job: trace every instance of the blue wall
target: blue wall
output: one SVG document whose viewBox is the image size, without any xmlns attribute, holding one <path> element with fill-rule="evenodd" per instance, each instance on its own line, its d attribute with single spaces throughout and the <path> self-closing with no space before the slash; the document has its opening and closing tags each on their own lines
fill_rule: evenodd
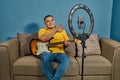
<svg viewBox="0 0 120 80">
<path fill-rule="evenodd" d="M 40 28 L 44 27 L 43 17 L 48 14 L 53 14 L 56 20 L 56 25 L 61 24 L 62 24 L 67 32 L 68 33 L 70 33 L 68 27 L 68 15 L 72 7 L 76 4 L 80 3 L 84 4 L 89 7 L 92 12 L 94 16 L 95 23 L 94 28 L 94 32 L 92 33 L 98 33 L 100 37 L 110 37 L 110 30 L 112 10 L 112 6 L 113 0 L 0 0 L 0 42 L 4 41 L 11 37 L 15 37 L 17 36 L 16 33 L 33 33 L 37 32 Z M 75 28 L 77 28 L 76 26 Z"/>
<path fill-rule="evenodd" d="M 115 40 L 120 41 L 120 0 L 114 0 L 113 5 L 113 11 L 112 16 L 111 29 L 111 38 Z"/>
</svg>

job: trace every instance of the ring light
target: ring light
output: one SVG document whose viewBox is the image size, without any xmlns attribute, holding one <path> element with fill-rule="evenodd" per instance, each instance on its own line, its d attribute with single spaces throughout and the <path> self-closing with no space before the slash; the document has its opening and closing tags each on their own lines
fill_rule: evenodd
<svg viewBox="0 0 120 80">
<path fill-rule="evenodd" d="M 92 33 L 94 25 L 94 20 L 93 15 L 91 11 L 86 5 L 82 4 L 78 4 L 74 6 L 70 11 L 68 18 L 68 23 L 69 29 L 73 36 L 78 39 L 82 39 L 80 40 L 88 38 L 91 33 Z M 82 9 L 86 11 L 89 16 L 90 20 L 90 25 L 89 29 L 87 33 L 81 33 L 79 34 L 75 33 L 74 28 L 73 30 L 72 19 L 74 14 L 78 9 Z"/>
</svg>

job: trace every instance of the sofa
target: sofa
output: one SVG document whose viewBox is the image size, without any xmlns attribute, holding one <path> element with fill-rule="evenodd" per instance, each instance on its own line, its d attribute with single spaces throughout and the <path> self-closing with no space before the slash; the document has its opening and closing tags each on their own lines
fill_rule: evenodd
<svg viewBox="0 0 120 80">
<path fill-rule="evenodd" d="M 22 39 L 28 42 L 29 42 L 28 37 L 25 39 L 24 39 L 26 35 L 32 36 L 30 35 L 32 34 L 22 34 L 18 33 L 18 36 L 14 38 L 10 39 L 0 43 L 0 80 L 46 80 L 46 78 L 43 72 L 41 67 L 41 63 L 39 58 L 31 54 L 31 52 L 27 53 L 26 55 L 21 54 L 21 52 L 23 53 L 26 51 L 21 51 L 22 49 L 26 50 L 26 45 L 24 45 L 22 44 L 24 43 L 20 43 L 20 36 L 22 36 L 21 40 Z M 97 47 L 101 50 L 100 51 L 96 49 L 97 50 L 92 50 L 93 52 L 94 54 L 88 54 L 84 59 L 84 70 L 83 68 L 84 73 L 83 80 L 120 80 L 120 43 L 114 40 L 107 38 L 99 38 L 98 36 L 98 44 L 100 46 L 94 46 Z M 82 61 L 82 58 L 80 53 L 82 49 L 79 50 L 81 44 L 79 43 L 73 42 L 71 46 L 66 48 L 66 52 L 69 56 L 71 63 L 70 61 L 70 65 L 68 69 L 64 75 L 61 80 L 81 80 Z M 53 67 L 55 68 L 57 67 L 57 63 L 53 62 Z M 95 53 L 94 52 L 98 51 L 100 53 Z M 92 39 L 91 41 L 94 43 L 94 42 Z M 70 38 L 72 37 L 70 36 L 69 36 Z M 23 45 L 22 48 L 21 45 Z M 31 37 L 34 38 L 36 37 Z M 69 33 L 68 35 L 70 35 Z M 86 46 L 87 48 L 87 45 Z M 87 51 L 86 52 L 87 54 Z"/>
</svg>

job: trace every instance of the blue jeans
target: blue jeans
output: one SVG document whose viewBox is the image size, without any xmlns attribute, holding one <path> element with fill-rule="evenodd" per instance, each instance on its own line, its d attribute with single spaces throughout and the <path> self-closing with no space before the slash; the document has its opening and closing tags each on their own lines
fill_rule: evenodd
<svg viewBox="0 0 120 80">
<path fill-rule="evenodd" d="M 63 76 L 67 69 L 70 63 L 70 59 L 69 59 L 68 55 L 67 55 L 63 53 L 55 53 L 55 54 L 47 52 L 43 52 L 40 56 L 41 61 L 42 65 L 43 72 L 44 72 L 47 78 L 47 80 L 60 80 L 62 76 Z M 56 67 L 55 72 L 53 69 L 52 62 L 57 62 L 58 64 L 57 69 Z"/>
</svg>

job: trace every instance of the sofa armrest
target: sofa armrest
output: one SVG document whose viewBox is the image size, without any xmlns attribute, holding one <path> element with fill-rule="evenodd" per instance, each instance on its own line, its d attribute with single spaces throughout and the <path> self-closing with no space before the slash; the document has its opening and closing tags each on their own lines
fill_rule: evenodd
<svg viewBox="0 0 120 80">
<path fill-rule="evenodd" d="M 7 49 L 7 53 L 11 63 L 13 63 L 19 56 L 19 43 L 17 38 L 13 38 L 13 39 L 8 40 L 0 44 L 0 48 L 5 47 Z M 3 50 L 3 52 L 4 52 L 4 51 Z"/>
<path fill-rule="evenodd" d="M 120 80 L 120 75 L 119 77 L 120 73 L 120 42 L 110 39 L 106 38 L 102 38 L 104 39 L 100 39 L 101 50 L 102 54 L 101 55 L 103 56 L 111 62 L 112 66 L 112 71 L 111 69 L 112 73 L 112 80 Z"/>
<path fill-rule="evenodd" d="M 12 64 L 19 56 L 19 48 L 18 44 L 19 46 L 17 38 L 13 38 L 15 39 L 11 39 L 4 42 L 0 43 L 0 69 L 1 67 L 0 72 L 0 80 L 12 80 L 10 79 L 12 75 L 11 76 L 12 68 Z"/>
<path fill-rule="evenodd" d="M 2 46 L 2 48 L 0 45 L 0 80 L 10 80 L 10 66 L 9 63 L 10 65 L 9 61 L 8 52 L 6 46 Z"/>
</svg>

